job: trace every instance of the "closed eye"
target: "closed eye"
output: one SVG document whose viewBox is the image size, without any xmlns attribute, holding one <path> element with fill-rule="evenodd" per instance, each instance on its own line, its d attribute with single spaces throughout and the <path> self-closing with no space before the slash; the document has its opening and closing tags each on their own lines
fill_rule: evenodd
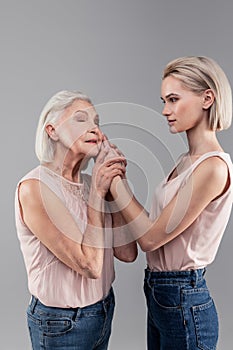
<svg viewBox="0 0 233 350">
<path fill-rule="evenodd" d="M 85 113 L 78 111 L 78 112 L 73 115 L 75 116 L 73 116 L 75 120 L 79 122 L 83 122 L 87 121 L 88 117 L 89 116 Z"/>
</svg>

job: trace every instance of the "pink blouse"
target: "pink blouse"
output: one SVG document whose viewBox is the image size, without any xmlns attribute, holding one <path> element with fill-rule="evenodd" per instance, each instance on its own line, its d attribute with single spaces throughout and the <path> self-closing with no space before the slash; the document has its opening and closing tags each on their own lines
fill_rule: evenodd
<svg viewBox="0 0 233 350">
<path fill-rule="evenodd" d="M 77 223 L 82 233 L 84 232 L 87 222 L 87 206 L 86 202 L 89 193 L 90 179 L 89 175 L 83 173 L 83 183 L 73 183 L 60 176 L 43 166 L 38 166 L 21 179 L 17 186 L 15 198 L 15 213 L 17 233 L 24 259 L 28 278 L 28 286 L 30 293 L 40 300 L 44 304 L 48 306 L 65 308 L 72 307 L 82 307 L 93 304 L 102 299 L 108 294 L 115 276 L 114 271 L 112 245 L 109 244 L 105 251 L 103 268 L 101 277 L 97 279 L 93 279 L 87 278 L 76 272 L 62 262 L 48 249 L 41 242 L 29 229 L 23 222 L 19 206 L 18 193 L 18 188 L 21 183 L 28 179 L 38 179 L 48 186 L 64 203 Z M 112 237 L 112 224 L 110 214 L 106 214 L 106 228 L 108 237 Z"/>
<path fill-rule="evenodd" d="M 233 199 L 233 188 L 232 184 L 233 174 L 232 163 L 229 154 L 221 152 L 208 152 L 200 157 L 187 169 L 171 180 L 167 177 L 160 183 L 155 192 L 150 213 L 150 217 L 153 221 L 158 217 L 163 209 L 171 200 L 192 174 L 195 169 L 201 162 L 210 157 L 217 156 L 223 159 L 228 166 L 230 179 L 230 186 L 224 194 L 210 203 L 193 223 L 183 232 L 173 240 L 156 250 L 147 253 L 147 262 L 150 269 L 154 271 L 171 271 L 196 269 L 205 267 L 213 261 L 215 257 L 230 216 Z"/>
</svg>

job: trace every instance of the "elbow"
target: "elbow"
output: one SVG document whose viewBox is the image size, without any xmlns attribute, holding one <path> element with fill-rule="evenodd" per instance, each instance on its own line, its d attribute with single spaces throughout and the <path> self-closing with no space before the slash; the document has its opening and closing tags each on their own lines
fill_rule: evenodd
<svg viewBox="0 0 233 350">
<path fill-rule="evenodd" d="M 86 262 L 82 264 L 77 264 L 74 266 L 74 270 L 83 276 L 87 278 L 94 279 L 98 279 L 101 277 L 102 273 L 102 264 L 99 263 L 94 260 L 91 262 Z"/>
<path fill-rule="evenodd" d="M 135 255 L 128 257 L 127 256 L 127 261 L 125 262 L 130 263 L 131 263 L 135 261 L 137 258 L 138 254 L 135 254 Z"/>
<path fill-rule="evenodd" d="M 134 251 L 132 251 L 128 256 L 127 254 L 126 261 L 126 262 L 130 263 L 135 261 L 137 259 L 138 253 L 137 245 L 135 245 L 135 247 Z"/>
<path fill-rule="evenodd" d="M 127 263 L 131 263 L 135 261 L 137 257 L 138 254 L 136 252 L 135 254 L 125 255 L 127 256 L 118 257 L 118 259 L 122 261 Z"/>
<path fill-rule="evenodd" d="M 141 250 L 146 253 L 146 252 L 150 252 L 151 250 L 150 246 L 146 243 L 139 243 Z"/>
<path fill-rule="evenodd" d="M 92 279 L 99 279 L 101 276 L 101 272 L 95 271 L 91 270 L 93 271 L 90 271 L 88 272 L 86 277 Z"/>
<path fill-rule="evenodd" d="M 132 245 L 126 248 L 127 247 L 122 247 L 114 248 L 114 256 L 119 260 L 126 263 L 131 263 L 135 261 L 138 255 L 138 251 L 136 243 L 134 241 L 134 245 L 132 248 Z"/>
<path fill-rule="evenodd" d="M 99 279 L 101 277 L 102 273 L 102 265 L 101 265 L 96 262 L 95 262 L 88 264 L 88 265 L 85 270 L 86 274 L 87 279 L 88 278 L 95 279 Z"/>
<path fill-rule="evenodd" d="M 148 239 L 143 239 L 143 237 L 138 240 L 138 243 L 142 251 L 146 253 L 146 252 L 150 252 L 155 250 L 159 248 L 161 246 L 155 243 L 157 242 L 146 240 Z"/>
</svg>

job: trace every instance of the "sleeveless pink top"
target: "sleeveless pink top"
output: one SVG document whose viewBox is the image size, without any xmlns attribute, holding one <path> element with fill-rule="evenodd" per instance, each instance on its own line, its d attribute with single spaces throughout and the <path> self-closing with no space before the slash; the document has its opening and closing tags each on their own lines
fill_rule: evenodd
<svg viewBox="0 0 233 350">
<path fill-rule="evenodd" d="M 93 279 L 87 278 L 76 272 L 63 263 L 48 250 L 34 235 L 23 222 L 20 211 L 18 197 L 18 188 L 21 182 L 30 179 L 38 179 L 47 185 L 64 203 L 77 223 L 82 233 L 84 232 L 87 222 L 87 205 L 85 199 L 87 200 L 89 192 L 90 176 L 83 173 L 83 183 L 73 183 L 60 176 L 43 166 L 38 166 L 21 179 L 17 186 L 15 198 L 15 215 L 17 232 L 26 268 L 28 279 L 28 285 L 30 293 L 40 300 L 44 304 L 48 306 L 65 308 L 72 307 L 82 307 L 93 304 L 105 297 L 108 293 L 114 280 L 113 248 L 105 248 L 103 269 L 100 279 Z M 112 237 L 111 220 L 110 214 L 106 214 L 106 228 L 108 237 Z M 108 247 L 113 246 L 109 244 Z"/>
<path fill-rule="evenodd" d="M 171 200 L 192 174 L 195 169 L 201 162 L 210 157 L 217 156 L 223 159 L 228 166 L 230 179 L 230 185 L 226 192 L 217 199 L 213 201 L 208 205 L 194 222 L 183 232 L 173 240 L 156 250 L 147 253 L 147 262 L 150 269 L 154 271 L 174 271 L 196 269 L 205 267 L 213 261 L 215 257 L 230 216 L 233 199 L 233 187 L 232 183 L 233 175 L 232 162 L 229 155 L 223 152 L 209 152 L 199 157 L 188 169 L 181 173 L 175 178 L 169 180 L 169 176 L 164 179 L 156 188 L 149 217 L 154 220 L 158 217 L 163 209 Z"/>
</svg>

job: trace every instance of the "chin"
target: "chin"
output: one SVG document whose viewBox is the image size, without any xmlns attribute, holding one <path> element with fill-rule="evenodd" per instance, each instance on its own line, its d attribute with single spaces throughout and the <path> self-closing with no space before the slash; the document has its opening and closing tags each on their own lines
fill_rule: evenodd
<svg viewBox="0 0 233 350">
<path fill-rule="evenodd" d="M 87 152 L 85 157 L 88 159 L 95 157 L 99 154 L 100 150 L 100 146 L 96 145 L 94 145 L 90 148 L 89 148 L 88 152 Z"/>
<path fill-rule="evenodd" d="M 172 126 L 169 128 L 170 133 L 173 134 L 181 133 L 187 130 L 185 129 L 177 129 L 176 127 Z"/>
<path fill-rule="evenodd" d="M 172 126 L 169 130 L 171 134 L 176 134 L 180 132 L 180 131 L 173 127 Z"/>
</svg>

